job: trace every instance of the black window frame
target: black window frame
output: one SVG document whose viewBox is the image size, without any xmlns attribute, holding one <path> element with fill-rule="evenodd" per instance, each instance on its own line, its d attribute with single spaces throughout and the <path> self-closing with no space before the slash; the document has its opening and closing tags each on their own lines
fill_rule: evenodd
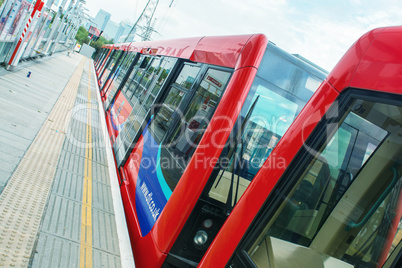
<svg viewBox="0 0 402 268">
<path fill-rule="evenodd" d="M 128 69 L 127 70 L 126 74 L 123 78 L 114 95 L 110 101 L 108 104 L 106 99 L 105 103 L 105 111 L 111 110 L 110 109 L 116 98 L 119 92 L 122 91 L 122 90 L 126 83 L 133 69 L 139 58 L 140 54 L 135 52 L 127 51 L 126 54 L 127 58 L 128 57 L 130 53 L 135 53 L 135 55 Z M 123 58 L 120 64 L 124 62 L 125 58 Z"/>
<path fill-rule="evenodd" d="M 124 166 L 134 148 L 136 143 L 141 135 L 147 123 L 151 117 L 151 113 L 154 105 L 152 105 L 147 114 L 139 129 L 133 139 L 133 140 L 126 150 L 122 154 L 122 156 L 116 156 L 116 160 L 118 167 Z M 166 90 L 173 82 L 176 77 L 180 73 L 182 65 L 185 61 L 177 57 L 177 60 L 172 68 L 172 69 L 162 87 L 154 100 L 154 104 L 160 103 L 167 95 Z M 123 89 L 122 91 L 123 95 L 129 102 L 132 107 L 133 104 L 127 94 Z M 138 58 L 142 55 L 147 56 L 147 54 L 142 54 L 138 53 Z M 170 58 L 167 56 L 162 56 L 162 61 L 164 57 Z M 157 109 L 154 109 L 155 113 L 157 112 Z M 133 81 L 125 81 L 130 83 Z M 134 63 L 133 67 L 134 69 L 135 65 Z M 127 80 L 129 77 L 127 75 Z M 132 96 L 134 93 L 132 91 Z M 120 147 L 124 145 L 119 145 Z M 131 78 L 134 80 L 134 77 Z"/>
</svg>

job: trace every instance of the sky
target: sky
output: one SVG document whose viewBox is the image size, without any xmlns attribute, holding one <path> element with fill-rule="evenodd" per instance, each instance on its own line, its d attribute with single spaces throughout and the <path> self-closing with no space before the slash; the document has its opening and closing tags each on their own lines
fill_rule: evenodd
<svg viewBox="0 0 402 268">
<path fill-rule="evenodd" d="M 174 0 L 160 0 L 155 16 L 157 20 L 154 26 L 158 32 L 152 35 L 152 39 L 156 40 L 203 36 L 231 35 L 261 33 L 266 35 L 268 39 L 287 52 L 294 54 L 299 54 L 328 71 L 332 69 L 347 50 L 361 35 L 374 28 L 386 26 L 402 25 L 402 2 L 397 0 L 254 0 Z M 111 14 L 111 20 L 118 23 L 126 18 L 134 24 L 148 0 L 86 0 L 87 13 L 94 18 L 101 8 Z"/>
</svg>

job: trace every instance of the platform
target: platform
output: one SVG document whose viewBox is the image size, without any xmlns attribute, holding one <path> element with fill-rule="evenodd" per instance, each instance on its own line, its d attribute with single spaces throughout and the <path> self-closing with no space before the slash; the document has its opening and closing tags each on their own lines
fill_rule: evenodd
<svg viewBox="0 0 402 268">
<path fill-rule="evenodd" d="M 36 61 L 12 73 L 0 72 L 1 109 L 0 126 L 0 267 L 130 267 L 134 266 L 115 170 L 110 144 L 105 142 L 107 135 L 98 90 L 96 86 L 92 60 L 77 54 L 57 54 L 50 58 Z"/>
</svg>

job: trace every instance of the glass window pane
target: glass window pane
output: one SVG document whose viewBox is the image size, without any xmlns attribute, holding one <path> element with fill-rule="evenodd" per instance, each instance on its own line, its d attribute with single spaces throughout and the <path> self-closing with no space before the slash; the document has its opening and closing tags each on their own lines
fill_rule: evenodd
<svg viewBox="0 0 402 268">
<path fill-rule="evenodd" d="M 162 104 L 151 125 L 150 128 L 155 136 L 156 140 L 160 142 L 165 135 L 169 127 L 172 122 L 172 118 L 173 114 L 181 103 L 181 102 L 188 92 L 175 87 L 171 87 L 169 93 L 166 98 L 165 102 Z"/>
<path fill-rule="evenodd" d="M 115 150 L 121 150 L 120 155 L 124 155 L 127 150 L 133 141 L 137 133 L 143 124 L 147 114 L 148 114 L 157 97 L 164 85 L 164 83 L 177 61 L 175 58 L 156 58 L 147 70 L 148 78 L 148 82 L 146 83 L 146 87 L 141 86 L 142 88 L 142 94 L 139 95 L 139 99 L 134 93 L 131 99 L 133 106 L 132 110 L 123 128 L 118 137 L 117 142 L 114 146 Z M 144 61 L 140 59 L 139 63 L 137 63 L 136 68 L 138 69 Z"/>
<path fill-rule="evenodd" d="M 188 92 L 188 89 L 190 89 L 194 82 L 197 75 L 201 68 L 199 66 L 189 65 L 184 65 L 179 75 L 176 79 L 173 86 L 169 90 L 169 92 L 163 104 L 161 104 L 160 108 L 153 121 L 150 127 L 158 142 L 160 143 L 165 135 L 167 130 L 172 122 L 172 117 L 174 112 L 176 112 L 182 101 L 186 96 Z"/>
<path fill-rule="evenodd" d="M 214 182 L 209 191 L 208 197 L 223 203 L 229 203 L 232 208 L 242 195 L 254 177 L 291 124 L 301 109 L 301 102 L 285 91 L 280 92 L 271 90 L 271 85 L 257 78 L 254 87 L 256 90 L 252 92 L 252 105 L 245 111 L 243 111 L 240 120 L 243 121 L 240 134 L 234 134 L 240 136 L 240 140 L 233 137 L 231 138 L 240 142 L 231 145 L 232 147 L 223 151 L 219 165 L 221 169 L 220 173 L 214 175 Z M 228 200 L 230 195 L 233 200 Z"/>
<path fill-rule="evenodd" d="M 186 110 L 177 126 L 170 130 L 168 137 L 164 140 L 161 155 L 165 163 L 171 163 L 162 166 L 162 173 L 172 191 L 173 190 L 182 174 L 195 150 L 197 145 L 201 139 L 216 107 L 229 79 L 231 73 L 219 70 L 209 69 L 202 80 Z"/>
<path fill-rule="evenodd" d="M 192 86 L 199 71 L 199 66 L 185 65 L 182 70 L 179 76 L 174 83 L 179 86 L 184 88 L 188 89 Z"/>
<path fill-rule="evenodd" d="M 271 214 L 264 217 L 267 221 L 265 229 L 247 252 L 258 267 L 290 267 L 294 263 L 306 267 L 381 267 L 394 248 L 400 243 L 402 236 L 400 225 L 402 214 L 402 184 L 401 171 L 402 143 L 399 137 L 401 133 L 399 127 L 402 123 L 402 106 L 391 105 L 360 100 L 354 100 L 346 110 L 344 116 L 338 116 L 341 120 L 336 131 L 328 131 L 327 126 L 323 126 L 324 131 L 316 132 L 331 135 L 320 148 L 308 150 L 315 153 L 305 165 L 298 165 L 301 159 L 295 160 L 293 165 L 298 169 L 289 178 L 285 175 L 280 182 L 289 184 L 286 196 L 281 197 L 281 202 Z"/>
<path fill-rule="evenodd" d="M 108 107 L 110 103 L 118 89 L 123 79 L 126 75 L 128 70 L 131 65 L 132 62 L 135 57 L 135 53 L 129 53 L 123 58 L 122 62 L 115 71 L 108 86 L 107 93 L 107 99 L 105 107 Z"/>
<path fill-rule="evenodd" d="M 138 69 L 143 61 L 145 57 L 144 55 L 141 55 L 135 65 L 123 89 L 123 90 L 129 98 L 133 92 L 135 88 L 133 84 L 132 84 L 134 76 L 136 75 Z"/>
<path fill-rule="evenodd" d="M 121 54 L 124 52 L 122 51 L 115 51 L 111 57 L 110 61 L 106 67 L 103 74 L 101 78 L 99 79 L 102 86 L 104 86 L 104 84 L 109 77 L 109 76 Z"/>
<path fill-rule="evenodd" d="M 305 102 L 309 100 L 320 84 L 325 77 L 326 76 L 305 62 L 294 57 L 289 57 L 289 55 L 273 45 L 269 44 L 260 65 L 257 75 L 265 80 L 297 97 Z"/>
</svg>

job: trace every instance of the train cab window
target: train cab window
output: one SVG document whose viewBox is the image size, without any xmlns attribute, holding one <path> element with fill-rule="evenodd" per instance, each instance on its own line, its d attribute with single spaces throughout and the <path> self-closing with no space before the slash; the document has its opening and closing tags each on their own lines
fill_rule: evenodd
<svg viewBox="0 0 402 268">
<path fill-rule="evenodd" d="M 204 195 L 207 200 L 225 204 L 228 214 L 238 201 L 251 181 L 267 159 L 271 152 L 309 99 L 318 87 L 323 78 L 313 67 L 287 54 L 272 44 L 268 44 L 267 48 L 246 102 L 243 107 L 235 127 L 228 142 L 228 146 L 222 153 L 216 170 L 212 175 Z"/>
<path fill-rule="evenodd" d="M 263 84 L 259 84 L 253 99 L 251 107 L 243 119 L 243 123 L 237 138 L 234 138 L 234 143 L 231 148 L 227 150 L 226 157 L 221 157 L 221 171 L 216 176 L 213 185 L 209 190 L 208 197 L 225 204 L 230 208 L 235 205 L 249 184 L 270 154 L 278 142 L 295 118 L 300 109 L 296 102 L 292 101 L 292 96 L 283 92 L 281 95 L 269 89 Z M 227 199 L 232 198 L 232 200 Z"/>
<path fill-rule="evenodd" d="M 400 173 L 402 169 L 402 143 L 401 139 L 402 109 L 401 102 L 385 103 L 374 102 L 357 98 L 350 98 L 346 109 L 331 108 L 327 115 L 327 119 L 322 122 L 287 169 L 254 222 L 237 253 L 232 266 L 237 267 L 342 267 L 382 267 L 395 248 L 401 243 L 402 233 L 402 181 Z"/>
</svg>

